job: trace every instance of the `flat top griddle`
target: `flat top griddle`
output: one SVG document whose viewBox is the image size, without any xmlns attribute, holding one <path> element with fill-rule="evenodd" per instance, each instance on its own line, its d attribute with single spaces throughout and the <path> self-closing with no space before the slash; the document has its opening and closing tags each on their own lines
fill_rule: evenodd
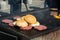
<svg viewBox="0 0 60 40">
<path fill-rule="evenodd" d="M 36 12 L 31 12 L 32 15 L 36 16 L 37 20 L 43 25 L 46 25 L 47 26 L 47 30 L 41 31 L 36 30 L 32 28 L 31 30 L 27 31 L 20 30 L 18 27 L 14 26 L 15 27 L 10 27 L 10 26 L 6 24 L 1 22 L 1 20 L 6 19 L 6 18 L 9 19 L 13 20 L 13 16 L 4 17 L 0 18 L 0 24 L 3 28 L 4 27 L 8 29 L 12 29 L 11 30 L 16 32 L 16 33 L 21 35 L 25 37 L 30 39 L 33 38 L 40 37 L 38 36 L 43 35 L 51 32 L 55 30 L 60 29 L 60 25 L 58 24 L 60 24 L 60 20 L 57 20 L 53 18 L 53 17 L 48 14 L 50 12 L 48 11 L 41 11 L 43 12 L 38 11 Z M 19 16 L 25 15 L 25 13 L 24 13 L 21 15 Z M 51 22 L 50 23 L 50 21 L 51 21 Z M 14 33 L 14 32 L 13 31 L 13 33 Z"/>
</svg>

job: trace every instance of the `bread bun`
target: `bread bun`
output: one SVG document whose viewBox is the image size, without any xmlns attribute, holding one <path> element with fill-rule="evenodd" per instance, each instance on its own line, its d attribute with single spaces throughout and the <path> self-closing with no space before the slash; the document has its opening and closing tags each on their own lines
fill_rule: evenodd
<svg viewBox="0 0 60 40">
<path fill-rule="evenodd" d="M 20 20 L 22 18 L 16 18 L 16 20 Z"/>
<path fill-rule="evenodd" d="M 53 16 L 55 17 L 53 18 L 60 19 L 60 16 Z"/>
<path fill-rule="evenodd" d="M 39 26 L 41 24 L 38 22 L 34 23 L 36 24 L 31 24 L 31 26 Z"/>
<path fill-rule="evenodd" d="M 17 22 L 16 20 L 16 25 L 19 27 L 24 27 L 28 26 L 28 23 L 26 21 L 22 20 L 18 20 Z"/>
<path fill-rule="evenodd" d="M 12 25 L 16 25 L 16 21 L 12 23 L 14 24 Z"/>
<path fill-rule="evenodd" d="M 22 16 L 21 19 L 24 20 L 25 16 Z"/>
<path fill-rule="evenodd" d="M 25 21 L 31 24 L 37 23 L 36 22 L 36 17 L 30 14 L 29 14 L 25 16 Z"/>
</svg>

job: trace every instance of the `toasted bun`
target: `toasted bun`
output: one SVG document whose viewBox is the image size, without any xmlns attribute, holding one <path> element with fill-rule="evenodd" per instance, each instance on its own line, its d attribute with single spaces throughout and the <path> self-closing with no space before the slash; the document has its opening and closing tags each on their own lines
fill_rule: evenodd
<svg viewBox="0 0 60 40">
<path fill-rule="evenodd" d="M 24 20 L 25 16 L 22 16 L 21 19 Z"/>
<path fill-rule="evenodd" d="M 16 20 L 20 20 L 22 18 L 16 18 Z"/>
<path fill-rule="evenodd" d="M 24 27 L 28 26 L 28 23 L 26 21 L 22 20 L 18 20 L 17 22 L 16 20 L 16 25 L 19 27 Z"/>
<path fill-rule="evenodd" d="M 25 21 L 31 24 L 37 23 L 36 22 L 36 17 L 30 14 L 29 14 L 25 16 Z"/>
<path fill-rule="evenodd" d="M 60 19 L 60 16 L 53 16 L 55 17 L 53 18 Z"/>
<path fill-rule="evenodd" d="M 22 17 L 15 19 L 18 20 L 24 20 L 25 16 L 22 16 Z"/>
<path fill-rule="evenodd" d="M 14 24 L 12 25 L 16 25 L 16 21 L 12 23 Z"/>
<path fill-rule="evenodd" d="M 41 24 L 38 22 L 34 23 L 36 24 L 31 24 L 31 26 L 39 26 Z"/>
</svg>

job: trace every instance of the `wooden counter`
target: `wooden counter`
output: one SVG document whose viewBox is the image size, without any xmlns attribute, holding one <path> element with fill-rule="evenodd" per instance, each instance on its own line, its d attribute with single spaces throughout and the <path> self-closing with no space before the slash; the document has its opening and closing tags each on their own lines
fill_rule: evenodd
<svg viewBox="0 0 60 40">
<path fill-rule="evenodd" d="M 52 32 L 46 35 L 41 36 L 31 40 L 60 40 L 60 30 L 58 30 L 53 32 Z"/>
</svg>

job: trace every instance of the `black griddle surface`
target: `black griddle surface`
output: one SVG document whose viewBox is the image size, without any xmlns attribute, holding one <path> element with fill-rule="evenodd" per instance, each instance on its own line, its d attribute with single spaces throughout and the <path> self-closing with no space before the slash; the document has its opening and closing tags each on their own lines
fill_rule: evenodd
<svg viewBox="0 0 60 40">
<path fill-rule="evenodd" d="M 4 23 L 2 23 L 1 20 L 8 18 L 7 19 L 10 19 L 13 20 L 13 17 L 12 16 L 9 16 L 9 17 L 3 17 L 3 18 L 0 18 L 0 25 L 3 27 L 7 28 L 7 29 L 10 28 L 11 30 L 15 31 L 16 33 L 21 35 L 27 38 L 31 39 L 31 38 L 36 38 L 36 37 L 39 37 L 40 35 L 44 35 L 44 34 L 50 33 L 50 32 L 55 31 L 55 30 L 60 29 L 60 25 L 59 24 L 60 24 L 60 20 L 56 20 L 56 19 L 54 19 L 53 17 L 47 14 L 45 14 L 45 12 L 43 12 L 45 15 L 42 14 L 41 12 L 39 13 L 39 12 L 36 13 L 36 12 L 35 13 L 32 13 L 32 15 L 36 16 L 37 19 L 42 25 L 46 25 L 47 26 L 47 30 L 44 30 L 44 31 L 39 31 L 32 28 L 31 30 L 28 31 L 23 31 L 23 30 L 21 30 L 15 26 L 14 27 L 10 27 L 10 26 Z M 48 13 L 48 12 L 47 12 Z M 40 13 L 41 13 L 41 14 Z M 25 14 L 24 14 L 25 15 Z M 47 16 L 46 16 L 47 15 Z M 51 22 L 50 22 L 51 21 Z"/>
<path fill-rule="evenodd" d="M 41 25 L 45 25 L 49 28 L 47 30 L 41 31 L 36 30 L 32 28 L 31 30 L 27 31 L 20 30 L 20 29 L 15 26 L 16 27 L 11 27 L 7 24 L 1 22 L 0 24 L 3 28 L 4 27 L 8 29 L 9 28 L 13 30 L 19 34 L 28 38 L 34 38 L 44 34 L 46 34 L 50 32 L 55 30 L 60 29 L 60 27 L 56 25 L 53 25 L 52 27 L 52 25 L 48 23 L 48 26 L 47 23 Z M 8 18 L 10 17 L 6 17 L 5 19 L 9 19 L 13 20 L 12 17 Z M 4 19 L 3 17 L 2 19 Z"/>
</svg>

